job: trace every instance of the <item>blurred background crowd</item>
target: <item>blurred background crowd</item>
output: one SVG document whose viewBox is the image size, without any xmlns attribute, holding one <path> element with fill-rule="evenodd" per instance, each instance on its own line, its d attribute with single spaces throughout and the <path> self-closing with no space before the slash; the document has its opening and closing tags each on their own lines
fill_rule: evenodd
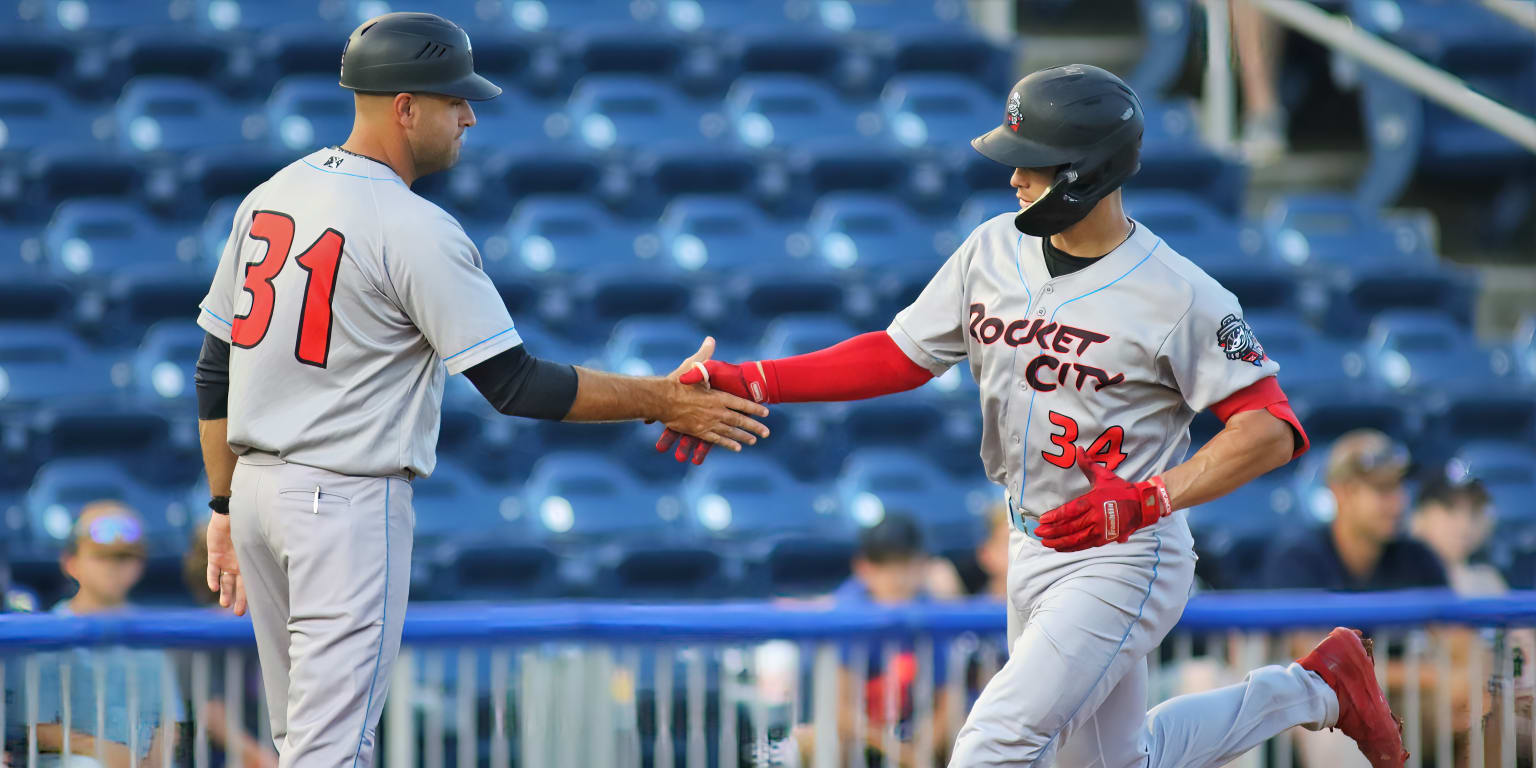
<svg viewBox="0 0 1536 768">
<path fill-rule="evenodd" d="M 340 46 L 355 24 L 389 10 L 434 10 L 470 31 L 478 69 L 508 88 L 498 100 L 478 104 L 459 167 L 415 185 L 464 223 L 535 355 L 630 373 L 665 372 L 713 333 L 723 359 L 769 358 L 808 351 L 887 324 L 975 224 L 1016 206 L 1004 170 L 975 154 L 966 142 L 999 122 L 1004 92 L 1020 73 L 1053 63 L 1094 62 L 1127 77 L 1148 108 L 1142 171 L 1127 185 L 1126 208 L 1237 294 L 1314 442 L 1310 454 L 1228 497 L 1191 511 L 1201 590 L 1449 588 L 1468 596 L 1536 586 L 1536 154 L 1329 48 L 1282 28 L 1246 0 L 1218 4 L 1160 0 L 421 0 L 3 0 L 0 9 L 0 574 L 6 611 L 81 614 L 209 603 L 199 559 L 204 506 L 191 378 L 202 334 L 192 322 L 241 196 L 295 156 L 346 138 L 352 97 L 336 85 Z M 417 539 L 412 599 L 710 600 L 757 597 L 878 604 L 1004 595 L 1008 515 L 979 471 L 977 387 L 962 366 L 917 391 L 870 402 L 778 408 L 761 448 L 689 469 L 653 452 L 654 430 L 634 424 L 582 428 L 502 418 L 457 376 L 446 393 L 438 472 L 416 483 Z M 1318 0 L 1314 2 L 1526 115 L 1536 112 L 1536 12 L 1528 0 Z M 131 674 L 175 688 L 186 709 L 114 708 L 103 729 L 77 733 L 142 755 L 178 740 L 170 724 L 222 703 L 186 700 L 187 679 L 160 678 L 161 651 L 114 651 L 96 685 Z M 1237 131 L 1213 137 L 1203 91 L 1209 6 L 1229 14 Z M 91 709 L 100 689 L 84 675 L 47 683 L 41 712 Z M 244 751 L 248 765 L 274 764 L 269 750 L 214 709 L 215 739 Z M 60 751 L 65 733 L 40 729 L 43 752 Z M 1464 715 L 1468 684 L 1429 678 L 1421 686 L 1454 686 Z M 860 676 L 872 686 L 901 665 L 873 665 Z M 1486 652 L 1472 636 L 1449 641 L 1460 655 Z M 1197 446 L 1220 425 L 1206 415 L 1195 423 Z M 21 676 L 5 675 L 10 709 Z M 1344 765 L 1321 751 L 1307 765 Z"/>
</svg>

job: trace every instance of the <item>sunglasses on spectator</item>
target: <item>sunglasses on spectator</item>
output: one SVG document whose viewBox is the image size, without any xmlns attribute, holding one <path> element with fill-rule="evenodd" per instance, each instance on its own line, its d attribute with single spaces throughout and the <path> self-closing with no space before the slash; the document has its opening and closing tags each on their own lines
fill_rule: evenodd
<svg viewBox="0 0 1536 768">
<path fill-rule="evenodd" d="M 99 545 L 107 546 L 124 544 L 133 545 L 141 544 L 142 532 L 141 524 L 131 518 L 110 516 L 99 518 L 91 522 L 86 532 L 89 539 Z"/>
</svg>

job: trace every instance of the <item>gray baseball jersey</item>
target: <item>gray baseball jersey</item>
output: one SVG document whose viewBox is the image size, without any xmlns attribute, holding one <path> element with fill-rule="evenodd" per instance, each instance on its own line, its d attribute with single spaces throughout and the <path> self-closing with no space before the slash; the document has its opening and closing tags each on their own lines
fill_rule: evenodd
<svg viewBox="0 0 1536 768">
<path fill-rule="evenodd" d="M 1004 486 L 1022 518 L 1036 517 L 1089 490 L 1089 483 L 1075 467 L 1073 445 L 1079 445 L 1122 477 L 1134 482 L 1147 479 L 1182 461 L 1189 447 L 1189 426 L 1196 413 L 1277 371 L 1244 321 L 1236 298 L 1140 223 L 1122 245 L 1084 269 L 1052 279 L 1045 266 L 1040 239 L 1019 233 L 1009 212 L 981 224 L 952 255 L 912 305 L 900 312 L 887 330 L 909 358 L 937 375 L 966 358 L 980 388 L 983 425 L 981 455 L 989 478 Z"/>
<path fill-rule="evenodd" d="M 260 449 L 287 461 L 355 476 L 383 476 L 410 470 L 425 477 L 433 471 L 445 372 L 456 374 L 522 342 L 504 304 L 482 267 L 481 256 L 462 228 L 447 212 L 412 192 L 387 165 L 335 149 L 323 149 L 293 162 L 251 192 L 241 204 L 211 287 L 200 307 L 199 326 L 231 344 L 228 436 L 237 454 Z"/>
</svg>

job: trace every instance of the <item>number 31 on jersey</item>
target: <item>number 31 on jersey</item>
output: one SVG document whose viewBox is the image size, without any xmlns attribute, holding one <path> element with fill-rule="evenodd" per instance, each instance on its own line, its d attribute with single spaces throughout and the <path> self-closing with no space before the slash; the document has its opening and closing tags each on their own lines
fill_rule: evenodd
<svg viewBox="0 0 1536 768">
<path fill-rule="evenodd" d="M 251 349 L 264 341 L 277 304 L 273 281 L 286 264 L 293 242 L 296 224 L 290 215 L 272 211 L 256 211 L 248 237 L 268 243 L 266 253 L 260 261 L 253 261 L 246 265 L 246 277 L 242 288 L 253 297 L 250 309 L 244 316 L 236 315 L 232 325 L 231 339 L 234 346 Z M 295 346 L 295 358 L 302 363 L 322 368 L 327 366 L 333 317 L 332 312 L 336 272 L 340 262 L 344 237 L 340 232 L 329 228 L 294 260 L 308 273 Z"/>
</svg>

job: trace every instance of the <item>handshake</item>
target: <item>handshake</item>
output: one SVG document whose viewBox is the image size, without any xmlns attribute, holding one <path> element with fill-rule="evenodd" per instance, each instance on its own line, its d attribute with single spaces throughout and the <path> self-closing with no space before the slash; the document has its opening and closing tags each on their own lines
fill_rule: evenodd
<svg viewBox="0 0 1536 768">
<path fill-rule="evenodd" d="M 656 448 L 659 453 L 675 448 L 674 455 L 677 461 L 701 464 L 714 444 L 738 452 L 746 445 L 754 445 L 758 439 L 769 437 L 769 428 L 749 416 L 766 416 L 769 411 L 761 404 L 779 402 L 771 363 L 751 362 L 735 365 L 710 359 L 715 345 L 713 338 L 706 338 L 698 351 L 684 362 L 667 377 L 688 388 L 682 402 L 696 401 L 702 406 L 713 406 L 706 411 L 667 419 Z"/>
</svg>

